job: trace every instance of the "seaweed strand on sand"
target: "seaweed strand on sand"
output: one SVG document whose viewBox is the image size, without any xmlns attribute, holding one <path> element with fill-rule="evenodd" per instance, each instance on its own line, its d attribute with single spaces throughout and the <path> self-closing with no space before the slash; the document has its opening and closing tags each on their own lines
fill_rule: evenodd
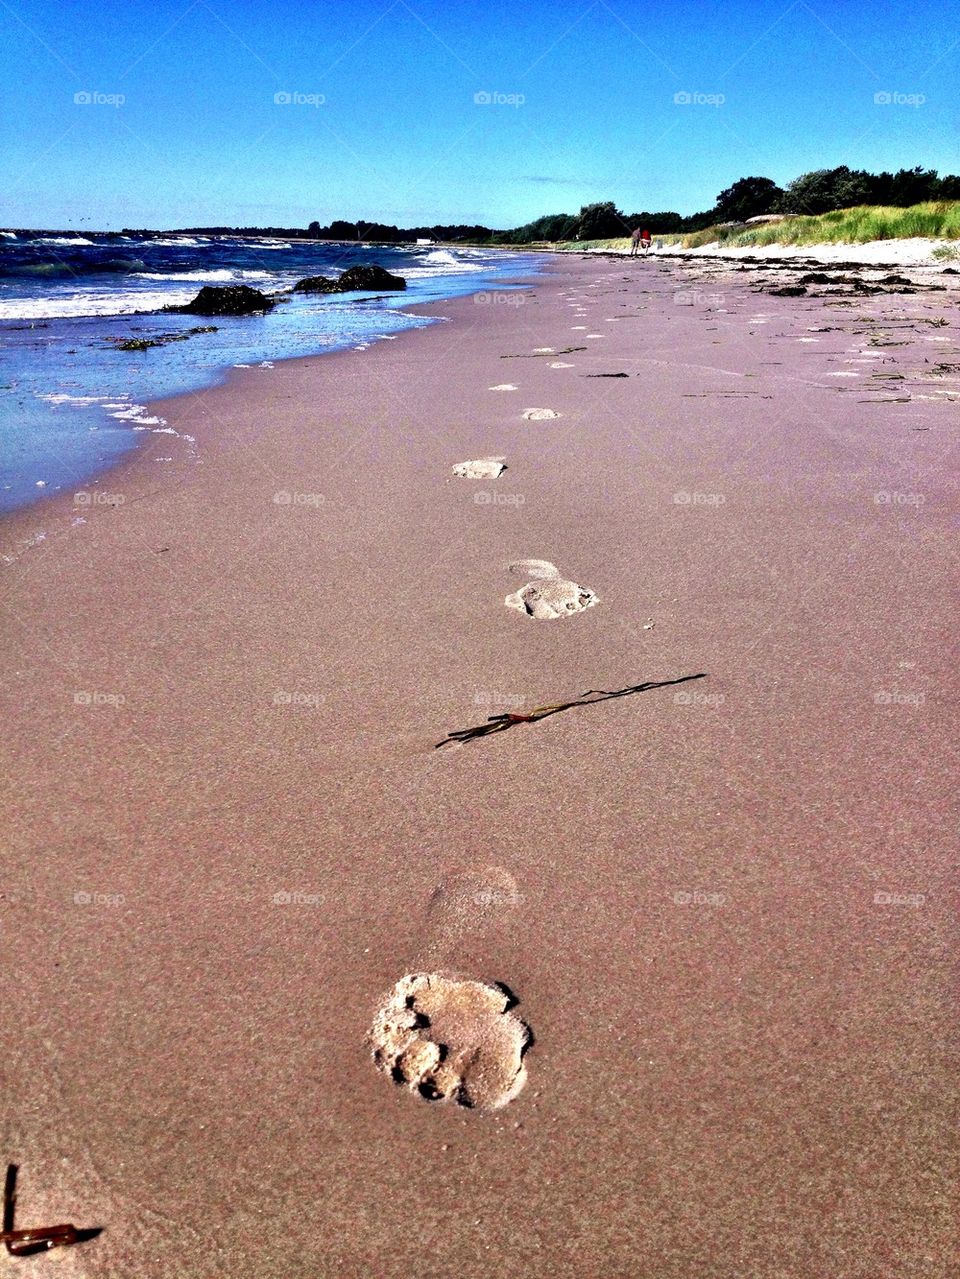
<svg viewBox="0 0 960 1279">
<path fill-rule="evenodd" d="M 464 729 L 450 731 L 444 740 L 435 744 L 435 749 L 456 743 L 461 743 L 514 727 L 520 724 L 535 722 L 561 712 L 578 707 L 595 705 L 604 701 L 690 681 L 706 678 L 706 672 L 682 676 L 672 680 L 650 681 L 616 690 L 588 690 L 575 699 L 565 702 L 537 707 L 528 712 L 509 712 L 489 717 L 485 723 Z"/>
</svg>

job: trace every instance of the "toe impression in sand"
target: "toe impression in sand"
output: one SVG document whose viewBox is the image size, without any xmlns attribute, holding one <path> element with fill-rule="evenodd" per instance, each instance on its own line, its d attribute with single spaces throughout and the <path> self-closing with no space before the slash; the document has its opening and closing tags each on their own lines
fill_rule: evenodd
<svg viewBox="0 0 960 1279">
<path fill-rule="evenodd" d="M 502 1107 L 518 1094 L 527 1079 L 523 1056 L 532 1039 L 528 1026 L 510 1010 L 515 1001 L 502 987 L 433 973 L 416 973 L 405 975 L 387 995 L 375 1017 L 369 1037 L 376 1067 L 426 1100 L 452 1101 L 467 1107 L 492 1110 Z"/>
<path fill-rule="evenodd" d="M 599 599 L 595 592 L 572 581 L 557 578 L 527 582 L 525 586 L 505 598 L 504 604 L 538 620 L 549 620 L 570 615 L 584 610 L 598 603 Z"/>
<path fill-rule="evenodd" d="M 555 419 L 561 416 L 557 411 L 549 408 L 544 408 L 532 407 L 524 410 L 522 416 L 526 420 L 530 420 L 534 421 Z"/>
<path fill-rule="evenodd" d="M 492 456 L 483 458 L 467 461 L 452 466 L 452 473 L 457 477 L 469 479 L 488 479 L 497 478 L 506 468 L 506 459 L 502 456 Z"/>
</svg>

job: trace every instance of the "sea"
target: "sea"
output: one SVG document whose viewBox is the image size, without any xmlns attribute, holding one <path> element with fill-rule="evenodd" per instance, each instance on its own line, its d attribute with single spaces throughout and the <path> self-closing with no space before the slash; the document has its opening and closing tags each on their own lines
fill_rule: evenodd
<svg viewBox="0 0 960 1279">
<path fill-rule="evenodd" d="M 444 321 L 410 313 L 409 306 L 477 293 L 479 301 L 503 302 L 539 269 L 536 255 L 439 245 L 370 245 L 232 236 L 179 235 L 144 237 L 114 233 L 69 235 L 0 231 L 0 513 L 18 509 L 57 493 L 82 489 L 138 444 L 141 431 L 176 433 L 175 428 L 147 410 L 150 401 L 215 384 L 235 367 L 271 367 L 277 360 L 344 349 L 365 350 L 406 330 Z M 264 316 L 204 317 L 164 313 L 162 308 L 187 303 L 206 284 L 246 284 L 281 298 L 280 305 Z M 295 282 L 311 275 L 336 276 L 351 265 L 375 263 L 407 280 L 407 290 L 395 293 L 296 294 Z M 149 339 L 209 326 L 215 330 L 140 351 L 119 349 L 123 339 Z"/>
</svg>

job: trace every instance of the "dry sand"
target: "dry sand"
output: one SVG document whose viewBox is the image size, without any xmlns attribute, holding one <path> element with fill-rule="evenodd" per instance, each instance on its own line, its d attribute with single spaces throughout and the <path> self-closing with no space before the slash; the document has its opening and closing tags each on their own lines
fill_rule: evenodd
<svg viewBox="0 0 960 1279">
<path fill-rule="evenodd" d="M 837 262 L 857 262 L 865 266 L 924 267 L 938 272 L 944 266 L 956 266 L 960 256 L 960 248 L 956 240 L 939 239 L 927 237 L 904 237 L 860 243 L 827 243 L 804 245 L 776 244 L 738 247 L 726 247 L 718 242 L 694 248 L 684 248 L 669 244 L 658 250 L 655 241 L 649 252 L 650 256 L 683 256 L 691 258 L 715 258 L 735 260 L 746 257 L 811 259 L 827 265 Z M 629 255 L 629 248 L 597 251 Z M 938 254 L 947 255 L 941 259 Z"/>
<path fill-rule="evenodd" d="M 641 1276 L 653 1279 L 939 1279 L 949 1273 L 955 1226 L 947 1176 L 957 1098 L 950 974 L 956 806 L 956 611 L 948 591 L 957 527 L 956 407 L 960 368 L 956 292 L 846 300 L 752 294 L 753 275 L 699 275 L 697 264 L 559 259 L 516 306 L 452 302 L 428 308 L 450 321 L 373 348 L 232 373 L 224 385 L 156 406 L 197 444 L 157 435 L 98 484 L 122 506 L 51 500 L 0 525 L 5 571 L 3 970 L 3 1152 L 22 1165 L 18 1223 L 104 1226 L 100 1238 L 2 1271 L 103 1279 L 277 1276 Z M 425 972 L 507 985 L 532 1036 L 523 1091 L 492 1113 L 423 1100 L 376 1069 L 367 1037 L 381 999 L 404 975 Z M 590 587 L 600 602 L 574 616 L 540 621 L 503 606 L 519 562 L 537 560 Z M 703 673 L 707 678 L 577 709 L 438 751 L 446 731 L 583 693 Z M 510 466 L 498 479 L 467 483 L 450 475 L 458 460 L 503 455 Z M 560 418 L 524 421 L 527 405 L 552 406 Z"/>
</svg>

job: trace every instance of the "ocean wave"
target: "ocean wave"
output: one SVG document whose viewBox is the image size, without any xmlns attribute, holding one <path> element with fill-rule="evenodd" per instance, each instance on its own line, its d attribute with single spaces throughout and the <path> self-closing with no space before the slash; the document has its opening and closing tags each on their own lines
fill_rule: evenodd
<svg viewBox="0 0 960 1279">
<path fill-rule="evenodd" d="M 73 274 L 70 268 L 62 262 L 43 262 L 3 266 L 0 270 L 0 275 L 13 277 L 18 276 L 34 276 L 41 277 L 68 276 Z"/>
<path fill-rule="evenodd" d="M 7 239 L 17 240 L 18 238 L 16 234 L 12 232 L 8 231 L 0 231 L 0 237 Z"/>
<path fill-rule="evenodd" d="M 86 238 L 77 236 L 79 237 L 39 237 L 32 242 L 39 244 L 65 246 L 92 246 L 94 242 Z"/>
<path fill-rule="evenodd" d="M 122 258 L 90 263 L 80 263 L 75 260 L 61 259 L 29 263 L 10 263 L 0 262 L 0 277 L 7 278 L 23 277 L 56 278 L 63 278 L 102 273 L 127 274 L 138 272 L 146 265 L 142 259 Z"/>
<path fill-rule="evenodd" d="M 443 249 L 433 249 L 422 256 L 424 261 L 440 262 L 454 264 L 458 263 L 459 259 L 449 250 Z"/>
<path fill-rule="evenodd" d="M 36 397 L 42 401 L 53 404 L 64 404 L 68 403 L 83 406 L 107 401 L 116 398 L 105 395 L 74 395 L 62 392 L 54 393 L 37 393 Z M 122 408 L 127 406 L 120 404 L 115 405 L 106 405 L 106 407 L 113 407 Z"/>
<path fill-rule="evenodd" d="M 490 268 L 486 265 L 455 261 L 451 263 L 438 263 L 429 267 L 425 266 L 400 268 L 402 275 L 408 279 L 427 279 L 442 276 L 481 272 Z"/>
<path fill-rule="evenodd" d="M 192 300 L 196 290 L 187 288 L 162 291 L 144 291 L 75 293 L 68 296 L 0 300 L 0 320 L 42 320 L 125 315 L 145 311 L 154 311 L 169 305 L 182 305 Z"/>
<path fill-rule="evenodd" d="M 488 269 L 491 260 L 466 250 L 452 250 L 441 248 L 435 248 L 427 252 L 415 251 L 414 261 L 418 264 L 401 270 L 403 275 L 413 278 L 428 278 L 439 275 L 471 273 Z"/>
<path fill-rule="evenodd" d="M 221 282 L 243 279 L 256 279 L 265 280 L 273 278 L 270 272 L 253 270 L 229 269 L 229 268 L 187 271 L 179 271 L 174 269 L 169 272 L 157 272 L 137 271 L 136 278 L 142 279 L 178 281 Z"/>
</svg>

